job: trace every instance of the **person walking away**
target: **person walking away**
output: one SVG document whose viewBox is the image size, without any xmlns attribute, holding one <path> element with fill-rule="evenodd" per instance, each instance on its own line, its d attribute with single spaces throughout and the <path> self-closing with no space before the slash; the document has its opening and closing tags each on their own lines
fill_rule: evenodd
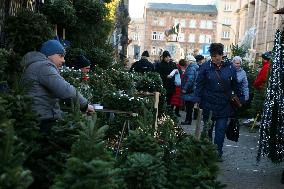
<svg viewBox="0 0 284 189">
<path fill-rule="evenodd" d="M 239 84 L 240 82 L 241 88 L 241 92 L 243 93 L 246 103 L 249 99 L 249 90 L 247 76 L 245 71 L 243 70 L 242 65 L 242 60 L 240 56 L 235 56 L 232 60 L 237 72 L 237 80 Z"/>
<path fill-rule="evenodd" d="M 175 111 L 175 115 L 179 117 L 181 117 L 180 112 L 179 114 L 180 108 L 181 107 L 183 106 L 183 102 L 180 95 L 181 95 L 181 86 L 176 86 L 175 89 L 175 91 L 171 99 L 171 106 L 174 106 Z M 187 64 L 186 66 L 186 61 L 185 59 L 181 59 L 179 62 L 178 66 L 177 64 L 178 69 L 181 74 L 180 75 L 181 80 L 183 79 L 186 68 Z"/>
<path fill-rule="evenodd" d="M 175 77 L 169 74 L 175 69 L 178 71 L 176 64 L 170 60 L 171 57 L 169 52 L 168 51 L 164 51 L 162 54 L 162 59 L 161 63 L 158 64 L 156 68 L 156 71 L 159 73 L 162 80 L 163 86 L 165 88 L 166 92 L 166 97 L 167 105 L 170 105 L 172 96 L 174 94 L 175 90 Z"/>
<path fill-rule="evenodd" d="M 40 121 L 40 131 L 43 133 L 49 133 L 52 127 L 57 120 L 62 118 L 62 112 L 59 105 L 59 99 L 66 99 L 71 98 L 76 99 L 77 95 L 78 94 L 79 101 L 81 110 L 84 112 L 93 112 L 94 110 L 93 106 L 89 105 L 87 101 L 80 93 L 77 93 L 76 89 L 66 81 L 60 74 L 59 70 L 64 62 L 65 50 L 58 40 L 49 40 L 42 44 L 40 52 L 33 51 L 26 54 L 23 58 L 21 63 L 24 67 L 23 80 L 23 85 L 29 86 L 27 89 L 27 95 L 33 99 L 32 109 L 39 114 Z"/>
<path fill-rule="evenodd" d="M 195 92 L 195 100 L 203 110 L 203 119 L 204 123 L 208 121 L 209 115 L 212 111 L 212 118 L 213 124 L 208 133 L 209 137 L 212 138 L 212 131 L 215 126 L 215 133 L 214 142 L 217 146 L 219 161 L 222 161 L 223 146 L 228 119 L 235 116 L 235 111 L 236 111 L 230 102 L 233 93 L 237 95 L 241 102 L 244 103 L 244 97 L 241 92 L 241 88 L 237 80 L 236 68 L 233 66 L 232 62 L 228 60 L 224 61 L 222 59 L 224 49 L 224 45 L 220 43 L 212 43 L 209 48 L 211 59 L 203 64 L 200 69 L 198 74 Z"/>
<path fill-rule="evenodd" d="M 182 80 L 181 92 L 181 96 L 182 100 L 184 100 L 186 107 L 186 116 L 185 121 L 180 124 L 184 125 L 191 125 L 192 121 L 192 116 L 194 105 L 193 99 L 196 86 L 196 78 L 197 80 L 199 66 L 197 65 L 196 60 L 192 55 L 188 55 L 186 58 L 187 62 L 187 67 L 185 72 L 184 77 Z"/>
<path fill-rule="evenodd" d="M 149 56 L 150 58 L 148 51 L 144 51 L 142 54 L 141 58 L 138 62 L 137 60 L 132 66 L 131 65 L 130 72 L 134 71 L 139 73 L 143 73 L 151 71 L 154 71 L 154 65 L 149 61 L 148 60 Z"/>
</svg>

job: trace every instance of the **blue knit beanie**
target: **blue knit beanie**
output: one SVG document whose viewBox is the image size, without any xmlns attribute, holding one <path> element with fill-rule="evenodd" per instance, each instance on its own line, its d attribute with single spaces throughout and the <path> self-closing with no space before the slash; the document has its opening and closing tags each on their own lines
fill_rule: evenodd
<svg viewBox="0 0 284 189">
<path fill-rule="evenodd" d="M 41 47 L 40 52 L 48 57 L 49 56 L 56 54 L 61 54 L 65 55 L 65 50 L 64 48 L 58 40 L 49 40 L 45 42 L 44 42 Z"/>
</svg>

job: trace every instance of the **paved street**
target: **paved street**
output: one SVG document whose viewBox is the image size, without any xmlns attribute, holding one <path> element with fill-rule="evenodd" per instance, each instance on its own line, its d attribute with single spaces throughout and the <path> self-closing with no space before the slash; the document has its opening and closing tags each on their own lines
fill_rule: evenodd
<svg viewBox="0 0 284 189">
<path fill-rule="evenodd" d="M 220 173 L 218 179 L 223 183 L 227 185 L 226 189 L 284 189 L 284 184 L 280 183 L 281 174 L 284 169 L 284 163 L 278 164 L 279 165 L 273 164 L 268 158 L 262 158 L 258 164 L 256 161 L 256 156 L 258 148 L 258 139 L 259 135 L 258 132 L 254 133 L 250 133 L 248 126 L 241 126 L 240 133 L 240 137 L 239 142 L 233 142 L 226 139 L 224 145 L 223 151 L 224 149 L 224 162 L 219 163 L 220 167 Z M 194 133 L 195 128 L 195 121 L 193 124 L 194 126 L 182 126 L 187 133 Z M 185 115 L 184 112 L 181 112 L 182 116 L 179 120 L 184 120 Z"/>
</svg>

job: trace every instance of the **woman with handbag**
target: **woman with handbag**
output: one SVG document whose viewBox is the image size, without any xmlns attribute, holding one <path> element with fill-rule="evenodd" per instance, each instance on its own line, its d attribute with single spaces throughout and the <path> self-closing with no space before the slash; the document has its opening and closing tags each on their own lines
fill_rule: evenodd
<svg viewBox="0 0 284 189">
<path fill-rule="evenodd" d="M 232 93 L 236 94 L 235 99 L 239 99 L 243 104 L 244 100 L 244 97 L 241 92 L 241 88 L 239 83 L 237 81 L 236 69 L 233 65 L 231 61 L 227 60 L 223 60 L 224 45 L 220 43 L 212 43 L 209 48 L 211 59 L 202 65 L 199 71 L 196 84 L 195 95 L 195 100 L 203 110 L 203 118 L 204 122 L 207 122 L 209 117 L 209 113 L 212 112 L 212 119 L 213 123 L 212 128 L 209 129 L 209 137 L 212 138 L 212 130 L 215 126 L 215 133 L 214 142 L 217 146 L 218 156 L 220 161 L 222 161 L 223 147 L 225 133 L 227 126 L 228 119 L 235 116 L 235 109 L 232 104 L 231 100 L 233 96 Z"/>
</svg>

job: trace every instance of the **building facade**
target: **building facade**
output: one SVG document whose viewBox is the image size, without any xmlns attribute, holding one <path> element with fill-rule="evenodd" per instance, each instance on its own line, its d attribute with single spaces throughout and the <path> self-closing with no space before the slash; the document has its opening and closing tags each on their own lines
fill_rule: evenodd
<svg viewBox="0 0 284 189">
<path fill-rule="evenodd" d="M 273 47 L 274 41 L 274 35 L 277 29 L 283 30 L 284 24 L 284 14 L 274 14 L 274 12 L 284 7 L 284 0 L 238 0 L 238 8 L 236 12 L 237 14 L 237 31 L 239 39 L 240 40 L 250 28 L 255 27 L 256 31 L 255 37 L 251 45 L 251 50 L 255 53 L 257 57 L 266 51 L 271 51 Z"/>
<path fill-rule="evenodd" d="M 216 42 L 216 23 L 213 22 L 217 19 L 217 9 L 215 5 L 198 5 L 182 4 L 160 3 L 148 3 L 145 8 L 144 13 L 145 28 L 144 39 L 144 50 L 148 50 L 151 55 L 151 60 L 158 59 L 161 54 L 164 50 L 168 50 L 176 61 L 177 60 L 184 57 L 187 54 L 192 53 L 195 51 L 199 51 L 196 53 L 206 54 L 210 43 Z M 178 23 L 180 27 L 178 35 L 169 35 L 168 38 L 165 34 L 166 30 L 170 31 L 170 29 L 177 25 Z"/>
<path fill-rule="evenodd" d="M 132 19 L 128 27 L 128 37 L 130 41 L 130 43 L 128 46 L 128 50 L 127 50 L 130 63 L 131 63 L 141 58 L 141 55 L 144 49 L 144 38 L 145 30 L 144 19 L 142 18 L 134 18 L 136 19 Z"/>
<path fill-rule="evenodd" d="M 237 30 L 236 25 L 237 27 L 237 18 L 236 11 L 238 6 L 237 5 L 237 0 L 217 0 L 216 2 L 216 6 L 218 10 L 218 16 L 216 21 L 215 22 L 217 30 L 217 37 L 216 41 L 220 43 L 224 44 L 224 48 L 225 52 L 230 52 L 230 48 L 233 43 L 234 45 L 238 43 L 238 38 L 236 30 Z"/>
</svg>

